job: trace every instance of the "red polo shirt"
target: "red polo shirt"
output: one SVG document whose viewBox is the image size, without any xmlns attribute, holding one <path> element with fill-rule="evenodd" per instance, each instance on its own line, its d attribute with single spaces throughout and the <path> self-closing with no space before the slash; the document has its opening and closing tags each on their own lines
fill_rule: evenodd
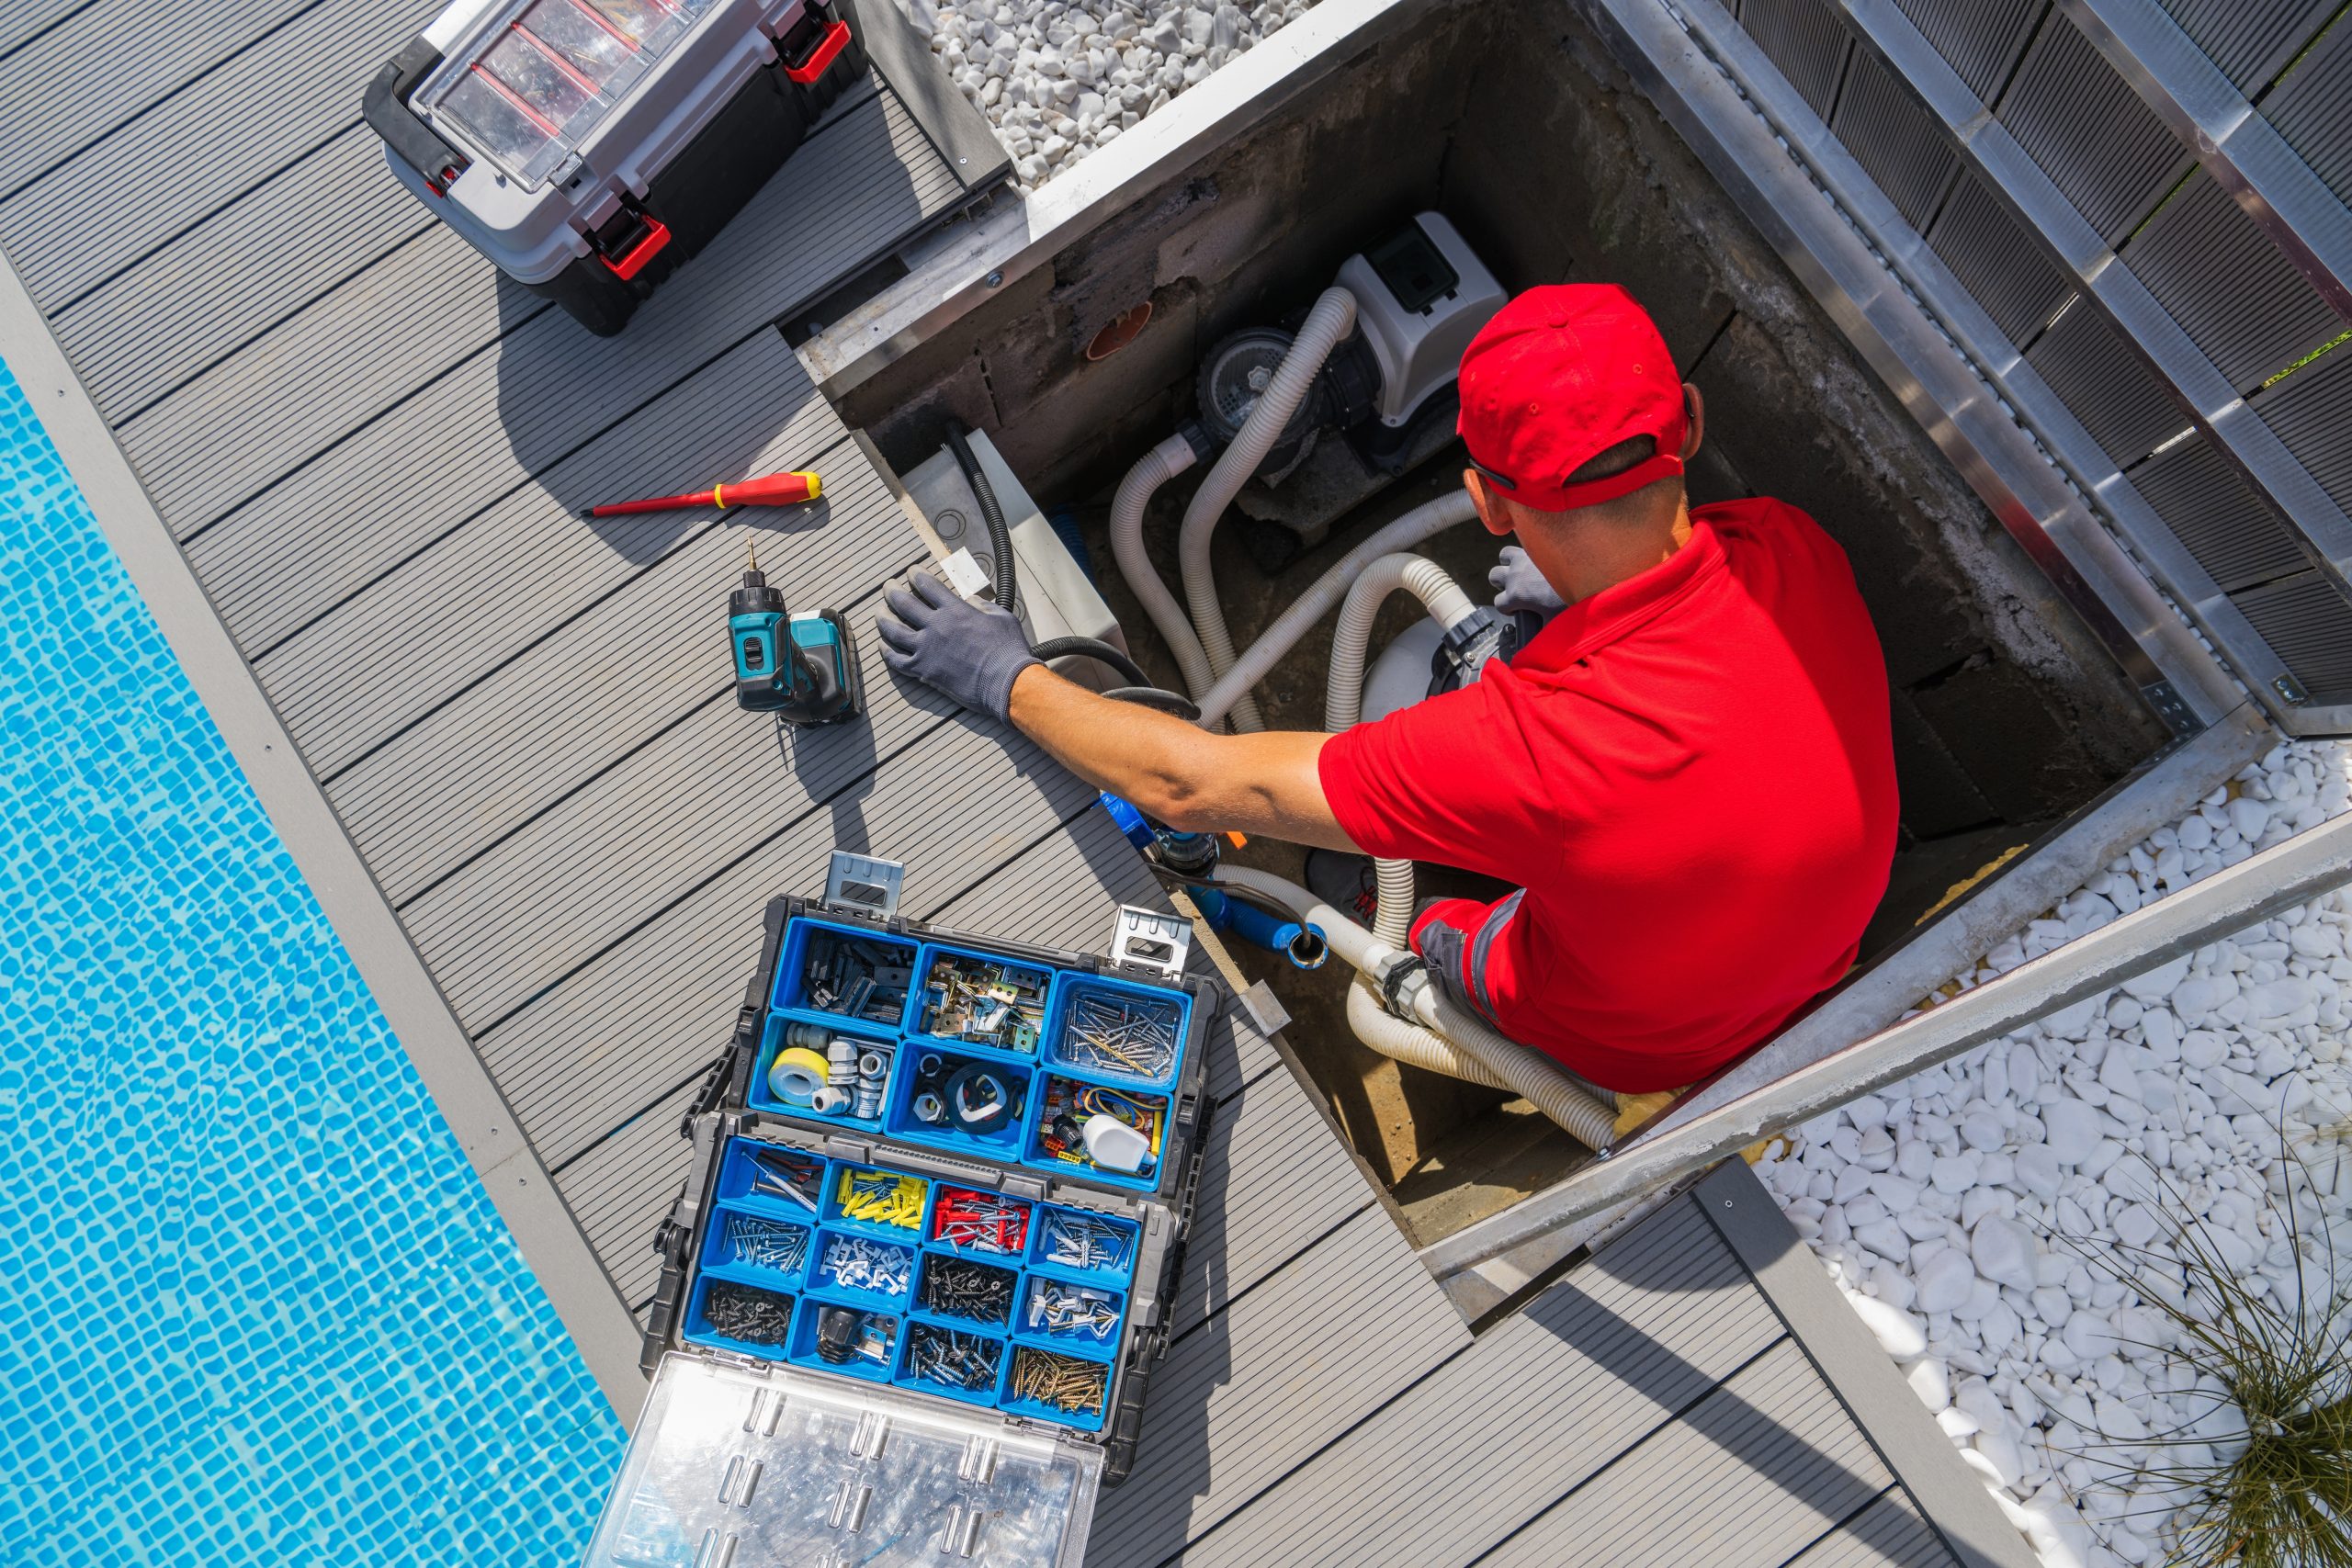
<svg viewBox="0 0 2352 1568">
<path fill-rule="evenodd" d="M 1604 1087 L 1634 1091 L 1684 1086 L 1766 1036 L 1844 973 L 1887 883 L 1898 817 L 1883 652 L 1842 550 L 1807 516 L 1779 502 L 1749 499 L 1696 509 L 1690 540 L 1665 562 L 1563 611 L 1505 668 L 1489 667 L 1480 682 L 1337 736 L 1321 751 L 1320 780 L 1340 826 L 1371 855 L 1446 863 L 1524 886 L 1516 909 L 1452 899 L 1427 914 L 1466 931 L 1464 990 L 1480 999 L 1499 1029 Z"/>
</svg>

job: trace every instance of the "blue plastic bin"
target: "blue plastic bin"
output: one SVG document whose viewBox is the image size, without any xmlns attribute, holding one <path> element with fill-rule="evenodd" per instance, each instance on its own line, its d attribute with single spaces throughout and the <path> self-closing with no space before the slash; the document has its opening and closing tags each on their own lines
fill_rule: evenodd
<svg viewBox="0 0 2352 1568">
<path fill-rule="evenodd" d="M 876 932 L 870 929 L 803 917 L 791 920 L 786 929 L 770 995 L 772 1008 L 812 1013 L 828 1021 L 844 1018 L 894 1031 L 906 1029 L 918 986 L 920 944 L 910 940 Z M 809 998 L 806 985 L 806 971 L 812 949 L 844 938 L 903 953 L 910 967 L 918 971 L 909 981 L 909 996 L 895 1016 L 887 1020 L 854 1016 L 817 1007 Z"/>
<path fill-rule="evenodd" d="M 838 1373 L 878 1382 L 889 1382 L 896 1366 L 908 1321 L 903 1312 L 882 1311 L 864 1303 L 813 1292 L 804 1294 L 786 1349 L 789 1361 L 820 1372 Z M 827 1307 L 843 1307 L 869 1317 L 881 1317 L 891 1323 L 886 1359 L 878 1363 L 856 1355 L 842 1362 L 829 1361 L 818 1353 L 817 1347 L 820 1316 Z"/>
<path fill-rule="evenodd" d="M 918 1317 L 910 1323 L 901 1337 L 899 1357 L 894 1382 L 903 1387 L 985 1407 L 996 1405 L 1010 1360 L 1010 1342 L 1003 1337 L 975 1332 L 960 1326 L 949 1326 Z M 911 1367 L 923 1344 L 951 1334 L 975 1343 L 981 1355 L 993 1358 L 993 1375 L 986 1387 L 967 1389 L 958 1384 L 916 1375 Z"/>
<path fill-rule="evenodd" d="M 910 1040 L 905 1049 L 908 1059 L 896 1066 L 882 1129 L 887 1136 L 997 1162 L 1018 1160 L 1023 1146 L 1024 1123 L 1035 1103 L 1033 1069 L 1007 1054 Z M 914 1103 L 929 1082 L 937 1082 L 944 1096 L 945 1081 L 966 1065 L 985 1067 L 1009 1085 L 1021 1101 L 1019 1111 L 991 1133 L 970 1134 L 950 1122 L 934 1126 L 914 1114 Z M 923 1060 L 936 1056 L 943 1066 L 935 1079 L 927 1079 L 921 1070 Z"/>
<path fill-rule="evenodd" d="M 1165 1089 L 1176 1081 L 1184 1063 L 1192 998 L 1184 992 L 1104 976 L 1065 972 L 1060 973 L 1048 1009 L 1043 1058 L 1051 1066 L 1070 1069 L 1085 1077 L 1127 1085 Z M 1115 1065 L 1104 1065 L 1082 1051 L 1073 1055 L 1068 1045 L 1071 1014 L 1080 1003 L 1090 998 L 1167 1010 L 1173 1043 L 1165 1070 L 1157 1074 L 1135 1073 Z"/>
<path fill-rule="evenodd" d="M 997 966 L 1035 980 L 1036 987 L 1039 1037 L 1049 1021 L 1055 969 L 976 948 L 929 942 L 922 944 L 903 1027 L 911 1041 L 999 1055 L 1016 1060 L 1035 1060 L 1037 1041 L 1031 1041 L 1028 1050 L 1001 1048 L 991 1043 L 933 1032 L 927 989 L 934 966 L 943 957 Z"/>
</svg>

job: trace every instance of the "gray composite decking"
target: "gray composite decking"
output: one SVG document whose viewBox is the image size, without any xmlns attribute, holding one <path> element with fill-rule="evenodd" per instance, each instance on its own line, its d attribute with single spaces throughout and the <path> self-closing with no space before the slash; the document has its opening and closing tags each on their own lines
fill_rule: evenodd
<svg viewBox="0 0 2352 1568">
<path fill-rule="evenodd" d="M 923 558 L 916 534 L 772 323 L 962 197 L 959 185 L 885 85 L 850 95 L 772 186 L 615 340 L 598 340 L 495 274 L 393 184 L 356 112 L 358 85 L 421 17 L 364 0 L 265 0 L 167 19 L 157 0 L 33 0 L 0 13 L 0 244 L 373 882 L 332 897 L 381 898 L 602 1269 L 605 1309 L 641 1314 L 655 1282 L 648 1236 L 684 1175 L 677 1117 L 729 1031 L 768 897 L 816 887 L 837 845 L 907 861 L 907 913 L 1050 944 L 1099 946 L 1115 903 L 1165 900 L 1084 787 L 1032 748 L 886 678 L 867 644 L 869 715 L 856 726 L 788 737 L 732 704 L 717 622 L 750 536 L 796 606 L 839 605 L 863 626 L 883 581 Z M 1884 1437 L 1924 1417 L 1868 1392 L 1884 1361 L 1762 1284 L 1770 1248 L 1793 1246 L 1758 1191 L 1737 1228 L 1689 1195 L 1486 1335 L 1470 1334 L 1274 1044 L 1229 1010 L 1212 1038 L 1213 1131 L 1170 1354 L 1154 1376 L 1140 1467 L 1098 1510 L 1093 1562 L 1915 1563 L 2022 1562 L 2018 1549 L 1921 1503 L 1963 1473 L 1948 1450 Z M 821 470 L 827 499 L 800 516 L 580 522 L 582 503 L 786 466 Z M 146 33 L 175 46 L 122 53 L 113 40 Z"/>
</svg>

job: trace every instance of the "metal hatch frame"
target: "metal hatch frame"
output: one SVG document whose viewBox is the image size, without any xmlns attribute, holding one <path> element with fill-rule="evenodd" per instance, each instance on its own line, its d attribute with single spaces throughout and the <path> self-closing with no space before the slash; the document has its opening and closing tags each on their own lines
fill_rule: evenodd
<svg viewBox="0 0 2352 1568">
<path fill-rule="evenodd" d="M 2156 711 L 2180 733 L 2211 724 L 2238 702 L 2238 682 L 2197 634 L 2240 659 L 2258 696 L 2292 732 L 2312 731 L 2323 715 L 2352 727 L 2352 709 L 2293 709 L 2267 682 L 2286 668 L 2030 364 L 1747 34 L 1713 0 L 1590 0 L 1590 10 L 1620 62 L 2008 531 L 2106 644 Z"/>
</svg>

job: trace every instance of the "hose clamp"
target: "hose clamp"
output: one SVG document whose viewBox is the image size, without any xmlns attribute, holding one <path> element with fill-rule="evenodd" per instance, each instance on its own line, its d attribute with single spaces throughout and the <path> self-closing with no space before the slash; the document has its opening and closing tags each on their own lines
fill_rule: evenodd
<svg viewBox="0 0 2352 1568">
<path fill-rule="evenodd" d="M 1379 980 L 1385 1008 L 1397 1017 L 1409 1019 L 1413 1016 L 1403 1001 L 1403 994 L 1417 978 L 1426 983 L 1427 964 L 1419 955 L 1411 955 L 1390 966 Z"/>
</svg>

